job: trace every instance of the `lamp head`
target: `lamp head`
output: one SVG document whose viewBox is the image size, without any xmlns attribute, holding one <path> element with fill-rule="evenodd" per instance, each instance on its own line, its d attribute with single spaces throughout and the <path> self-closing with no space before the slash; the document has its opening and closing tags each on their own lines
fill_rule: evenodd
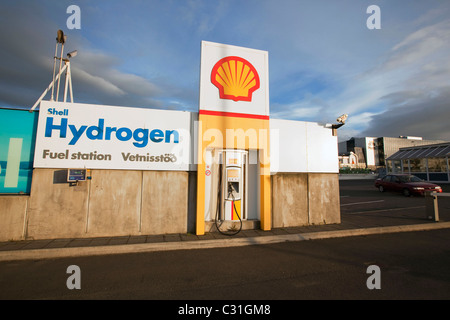
<svg viewBox="0 0 450 320">
<path fill-rule="evenodd" d="M 58 30 L 57 32 L 57 36 L 56 40 L 58 44 L 59 43 L 64 44 L 67 38 L 67 36 L 65 36 L 62 30 Z"/>
<path fill-rule="evenodd" d="M 76 56 L 78 52 L 76 51 L 78 50 L 74 50 L 74 51 L 68 53 L 67 56 L 68 58 L 72 58 Z"/>
<path fill-rule="evenodd" d="M 340 123 L 345 124 L 345 122 L 348 118 L 348 114 L 344 114 L 342 115 L 335 120 Z"/>
</svg>

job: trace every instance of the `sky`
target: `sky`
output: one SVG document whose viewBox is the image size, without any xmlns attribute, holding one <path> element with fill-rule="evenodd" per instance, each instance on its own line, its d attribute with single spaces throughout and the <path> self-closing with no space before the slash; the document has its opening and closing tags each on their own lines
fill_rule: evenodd
<svg viewBox="0 0 450 320">
<path fill-rule="evenodd" d="M 385 137 L 412 136 L 450 141 L 450 2 L 438 0 L 366 0 L 99 0 L 95 1 L 1 0 L 0 8 L 0 107 L 31 108 L 52 80 L 53 60 L 57 30 L 61 29 L 68 36 L 64 53 L 77 49 L 78 55 L 71 60 L 74 102 L 198 112 L 201 40 L 269 51 L 270 118 L 331 123 L 344 113 L 349 115 L 347 122 L 338 132 L 340 141 L 362 136 Z M 66 25 L 73 13 L 66 10 L 71 4 L 80 7 L 80 29 L 71 29 Z M 369 29 L 367 25 L 374 12 L 366 10 L 373 4 L 380 8 L 380 29 Z"/>
</svg>

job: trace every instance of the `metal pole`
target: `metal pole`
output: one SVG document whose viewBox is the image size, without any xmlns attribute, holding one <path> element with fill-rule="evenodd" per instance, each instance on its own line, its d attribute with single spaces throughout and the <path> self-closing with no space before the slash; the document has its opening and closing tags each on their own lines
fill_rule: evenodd
<svg viewBox="0 0 450 320">
<path fill-rule="evenodd" d="M 426 211 L 426 215 L 427 219 L 437 222 L 439 221 L 439 220 L 438 197 L 436 192 L 432 192 L 428 191 L 425 193 Z"/>
<path fill-rule="evenodd" d="M 60 64 L 59 69 L 59 73 L 61 73 L 62 61 L 63 51 L 64 47 L 64 43 L 62 43 L 61 48 Z M 58 101 L 59 94 L 60 82 L 60 77 L 58 80 L 58 83 L 56 95 L 56 101 Z"/>
<path fill-rule="evenodd" d="M 449 159 L 447 155 L 446 159 L 447 175 L 448 180 L 450 183 L 450 176 L 449 163 Z"/>
<path fill-rule="evenodd" d="M 53 74 L 53 83 L 55 82 L 55 78 L 56 64 L 57 56 L 58 42 L 56 42 L 55 49 L 54 59 Z M 54 86 L 52 86 L 51 102 L 52 100 L 53 102 L 54 96 Z"/>
<path fill-rule="evenodd" d="M 64 95 L 64 102 L 68 101 L 67 100 L 67 93 L 69 90 L 70 94 L 70 98 L 72 103 L 73 103 L 73 94 L 72 87 L 71 72 L 70 61 L 66 60 L 65 62 L 66 72 L 65 86 Z"/>
<path fill-rule="evenodd" d="M 68 62 L 68 68 L 69 84 L 69 91 L 70 93 L 71 103 L 75 102 L 73 100 L 73 90 L 72 86 L 71 71 L 70 62 Z"/>
<path fill-rule="evenodd" d="M 33 106 L 29 111 L 32 112 L 42 100 L 48 92 L 50 89 L 54 87 L 54 81 L 52 81 L 48 87 L 43 93 Z M 61 73 L 57 73 L 59 74 L 57 75 L 55 81 L 59 79 L 61 74 L 63 71 L 64 72 L 67 67 L 67 65 L 65 65 L 61 71 Z"/>
<path fill-rule="evenodd" d="M 64 95 L 63 102 L 66 102 L 67 98 L 68 83 L 69 79 L 69 69 L 70 65 L 69 67 L 69 62 L 65 62 L 66 67 L 67 65 L 65 76 L 65 80 Z"/>
</svg>

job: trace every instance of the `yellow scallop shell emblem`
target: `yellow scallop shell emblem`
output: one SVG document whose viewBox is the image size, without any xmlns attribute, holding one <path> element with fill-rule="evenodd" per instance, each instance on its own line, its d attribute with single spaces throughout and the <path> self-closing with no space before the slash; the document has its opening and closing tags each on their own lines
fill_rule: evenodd
<svg viewBox="0 0 450 320">
<path fill-rule="evenodd" d="M 211 73 L 211 81 L 219 90 L 220 99 L 227 99 L 235 101 L 251 101 L 253 92 L 260 88 L 260 82 L 258 73 L 252 64 L 243 58 L 235 56 L 229 56 L 218 61 L 214 66 Z"/>
</svg>

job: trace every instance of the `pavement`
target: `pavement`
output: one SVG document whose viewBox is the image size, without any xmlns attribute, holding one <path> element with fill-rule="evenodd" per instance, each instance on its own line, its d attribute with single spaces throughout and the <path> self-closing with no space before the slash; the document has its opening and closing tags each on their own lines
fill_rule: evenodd
<svg viewBox="0 0 450 320">
<path fill-rule="evenodd" d="M 418 231 L 426 231 L 446 228 L 450 228 L 450 220 L 436 222 L 431 220 L 414 218 L 408 219 L 394 219 L 387 217 L 360 216 L 352 214 L 343 214 L 341 223 L 337 224 L 282 228 L 275 228 L 269 231 L 255 230 L 243 230 L 235 236 L 226 236 L 214 231 L 201 236 L 190 234 L 151 235 L 116 237 L 59 239 L 12 241 L 0 243 L 0 261 L 29 260 L 51 259 L 84 256 L 133 253 L 162 251 L 199 249 L 268 244 L 291 241 L 298 241 L 355 236 L 363 236 L 387 233 Z"/>
<path fill-rule="evenodd" d="M 254 230 L 244 230 L 233 236 L 227 236 L 217 232 L 211 232 L 201 236 L 189 233 L 158 235 L 149 235 L 110 237 L 31 240 L 0 242 L 0 261 L 53 259 L 70 257 L 162 251 L 199 249 L 268 244 L 291 241 L 299 241 L 353 236 L 363 236 L 388 233 L 418 231 L 427 231 L 445 228 L 450 228 L 450 208 L 448 204 L 439 209 L 439 222 L 426 218 L 424 200 L 414 199 L 416 206 L 405 207 L 402 203 L 400 207 L 379 208 L 377 200 L 363 202 L 357 207 L 358 203 L 352 203 L 348 207 L 345 198 L 341 198 L 341 223 L 337 224 L 315 225 L 296 227 L 274 228 L 270 231 Z M 401 199 L 392 195 L 391 201 L 399 203 Z M 345 190 L 340 194 L 345 194 Z"/>
</svg>

